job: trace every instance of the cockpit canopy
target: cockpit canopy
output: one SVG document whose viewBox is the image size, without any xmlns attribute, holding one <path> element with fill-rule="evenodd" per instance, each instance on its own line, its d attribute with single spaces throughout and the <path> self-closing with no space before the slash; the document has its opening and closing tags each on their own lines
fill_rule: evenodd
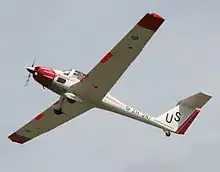
<svg viewBox="0 0 220 172">
<path fill-rule="evenodd" d="M 71 76 L 76 76 L 76 78 L 80 80 L 85 77 L 85 74 L 84 73 L 74 69 L 66 69 L 68 70 L 64 70 L 62 71 L 64 75 L 68 76 L 73 75 Z"/>
<path fill-rule="evenodd" d="M 75 70 L 73 74 L 73 75 L 78 76 L 76 77 L 80 80 L 86 76 L 85 74 L 77 70 Z"/>
</svg>

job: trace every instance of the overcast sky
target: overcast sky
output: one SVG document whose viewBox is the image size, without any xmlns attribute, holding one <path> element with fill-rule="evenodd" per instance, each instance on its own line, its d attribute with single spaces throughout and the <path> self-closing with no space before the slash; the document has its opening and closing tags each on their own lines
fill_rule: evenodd
<svg viewBox="0 0 220 172">
<path fill-rule="evenodd" d="M 85 0 L 31 0 L 9 0 L 5 1 L 0 0 L 0 47 L 1 69 L 2 78 L 0 88 L 1 92 L 0 149 L 0 171 L 8 172 L 17 171 L 29 171 L 33 172 L 46 171 L 78 171 L 85 172 L 89 171 L 100 172 L 144 172 L 153 170 L 166 172 L 175 171 L 182 172 L 191 171 L 219 170 L 220 138 L 219 132 L 220 128 L 219 122 L 220 118 L 219 110 L 220 94 L 219 88 L 220 58 L 219 52 L 220 28 L 219 20 L 220 14 L 219 10 L 220 2 L 216 0 L 205 1 L 197 0 L 192 1 L 136 0 L 113 0 L 107 1 L 95 0 L 91 1 Z M 61 69 L 74 68 L 87 73 L 147 12 L 157 12 L 166 19 L 162 26 L 135 61 L 111 91 L 111 94 L 128 104 L 141 110 L 153 116 L 158 116 L 175 105 L 177 101 L 198 92 L 203 91 L 214 96 L 202 110 L 201 114 L 185 136 L 173 135 L 169 138 L 165 137 L 163 132 L 146 124 L 135 121 L 112 113 L 94 109 L 54 130 L 23 145 L 12 143 L 7 137 L 12 133 L 54 102 L 59 97 L 49 91 L 43 90 L 41 86 L 32 79 L 27 87 L 23 87 L 28 74 L 25 68 L 32 63 L 34 56 L 37 56 L 36 65 L 44 65 Z"/>
</svg>

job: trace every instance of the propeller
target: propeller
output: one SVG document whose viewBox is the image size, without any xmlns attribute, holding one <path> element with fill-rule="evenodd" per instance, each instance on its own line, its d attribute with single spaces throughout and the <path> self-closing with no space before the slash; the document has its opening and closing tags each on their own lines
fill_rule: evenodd
<svg viewBox="0 0 220 172">
<path fill-rule="evenodd" d="M 34 70 L 34 66 L 36 58 L 37 57 L 35 57 L 31 66 L 32 67 L 27 67 L 27 69 L 29 73 L 26 81 L 25 86 L 27 86 L 31 76 L 32 73 L 33 75 Z"/>
</svg>

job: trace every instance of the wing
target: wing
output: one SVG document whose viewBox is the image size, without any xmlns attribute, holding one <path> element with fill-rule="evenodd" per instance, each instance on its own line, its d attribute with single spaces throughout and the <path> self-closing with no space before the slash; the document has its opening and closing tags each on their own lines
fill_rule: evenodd
<svg viewBox="0 0 220 172">
<path fill-rule="evenodd" d="M 165 19 L 155 13 L 147 13 L 127 34 L 111 51 L 107 53 L 104 57 L 79 83 L 72 86 L 72 90 L 81 97 L 86 99 L 99 101 L 107 94 L 114 85 L 129 66 L 136 58 L 150 39 L 158 29 Z"/>
<path fill-rule="evenodd" d="M 53 110 L 58 106 L 59 102 L 60 101 L 58 101 L 47 109 L 38 115 L 32 120 L 25 125 L 9 136 L 8 137 L 11 141 L 16 142 L 22 144 L 36 137 L 53 129 L 70 120 L 76 117 L 92 108 L 92 105 L 76 102 L 73 104 L 68 103 L 67 100 L 65 100 L 62 107 L 64 114 L 58 115 L 55 114 Z"/>
</svg>

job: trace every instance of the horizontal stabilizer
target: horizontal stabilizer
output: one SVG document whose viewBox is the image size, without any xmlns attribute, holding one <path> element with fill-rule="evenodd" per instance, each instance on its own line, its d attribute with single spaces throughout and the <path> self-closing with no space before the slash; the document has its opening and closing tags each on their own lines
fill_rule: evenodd
<svg viewBox="0 0 220 172">
<path fill-rule="evenodd" d="M 181 104 L 186 106 L 190 108 L 201 108 L 210 100 L 212 96 L 205 94 L 201 92 L 196 94 L 195 94 L 187 98 L 181 100 L 176 104 L 179 105 Z"/>
</svg>

